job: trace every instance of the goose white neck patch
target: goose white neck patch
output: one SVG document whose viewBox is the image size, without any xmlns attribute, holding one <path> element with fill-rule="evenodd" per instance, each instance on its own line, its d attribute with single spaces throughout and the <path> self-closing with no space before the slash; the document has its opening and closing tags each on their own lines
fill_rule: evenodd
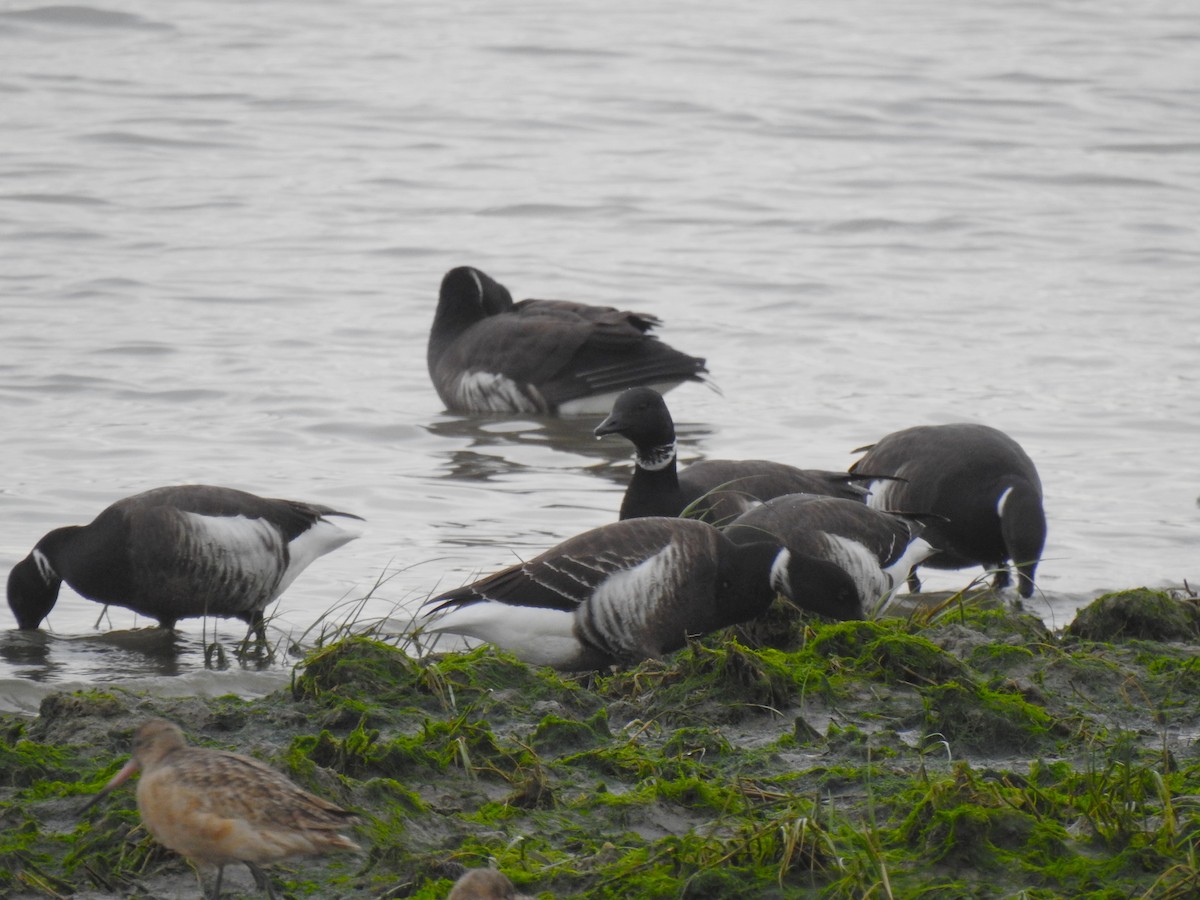
<svg viewBox="0 0 1200 900">
<path fill-rule="evenodd" d="M 50 563 L 47 557 L 39 550 L 35 549 L 31 554 L 40 576 L 47 584 L 59 580 L 57 574 Z"/>
<path fill-rule="evenodd" d="M 1001 493 L 997 501 L 996 508 L 998 516 L 1003 517 L 1004 509 L 1008 499 L 1013 490 L 1013 486 L 1009 486 Z"/>
<path fill-rule="evenodd" d="M 636 461 L 638 466 L 649 471 L 660 471 L 666 468 L 676 459 L 676 442 L 673 441 L 669 444 L 652 448 L 644 453 L 638 453 Z"/>
</svg>

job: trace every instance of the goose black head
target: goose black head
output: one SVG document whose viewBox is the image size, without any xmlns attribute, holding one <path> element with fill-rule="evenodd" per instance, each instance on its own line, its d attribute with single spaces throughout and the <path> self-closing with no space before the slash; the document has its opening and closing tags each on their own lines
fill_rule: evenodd
<svg viewBox="0 0 1200 900">
<path fill-rule="evenodd" d="M 21 630 L 36 630 L 57 602 L 61 581 L 42 552 L 36 549 L 15 565 L 10 573 L 7 584 L 7 600 Z"/>
<path fill-rule="evenodd" d="M 633 387 L 622 392 L 615 401 L 610 415 L 597 426 L 593 433 L 598 438 L 608 434 L 619 434 L 629 440 L 640 450 L 675 444 L 675 433 L 673 419 L 661 394 L 648 387 Z"/>
</svg>

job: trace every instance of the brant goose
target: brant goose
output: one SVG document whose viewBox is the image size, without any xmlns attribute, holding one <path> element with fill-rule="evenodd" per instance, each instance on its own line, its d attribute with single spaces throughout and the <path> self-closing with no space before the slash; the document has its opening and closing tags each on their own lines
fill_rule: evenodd
<svg viewBox="0 0 1200 900">
<path fill-rule="evenodd" d="M 623 330 L 631 326 L 644 333 L 663 324 L 659 318 L 650 314 L 627 311 L 611 307 L 566 300 L 526 299 L 514 302 L 508 289 L 478 270 L 474 270 L 479 277 L 483 290 L 482 302 L 485 314 L 489 316 L 505 313 L 514 313 L 524 316 L 546 316 L 572 323 L 592 323 Z"/>
<path fill-rule="evenodd" d="M 799 606 L 838 619 L 856 619 L 882 612 L 913 567 L 935 551 L 919 534 L 924 526 L 915 518 L 878 511 L 859 502 L 841 498 L 806 494 L 794 494 L 773 498 L 741 515 L 724 530 L 735 543 L 776 539 L 788 548 L 794 558 L 812 558 L 814 567 L 825 564 L 845 572 L 854 590 L 831 593 L 821 585 L 792 580 L 788 597 Z"/>
<path fill-rule="evenodd" d="M 609 416 L 593 431 L 597 437 L 618 433 L 635 445 L 635 467 L 620 508 L 620 519 L 648 516 L 678 516 L 684 514 L 722 526 L 765 499 L 792 493 L 814 493 L 865 502 L 869 477 L 842 472 L 802 469 L 766 460 L 700 460 L 677 472 L 675 431 L 671 415 L 661 395 L 648 387 L 629 388 L 618 397 Z"/>
<path fill-rule="evenodd" d="M 135 730 L 132 758 L 84 808 L 84 812 L 139 770 L 143 771 L 136 792 L 138 809 L 146 829 L 160 843 L 195 862 L 218 866 L 211 898 L 219 898 L 224 866 L 241 861 L 249 868 L 257 884 L 271 899 L 275 897 L 270 881 L 259 865 L 292 857 L 319 854 L 332 850 L 362 852 L 359 846 L 339 832 L 360 821 L 356 815 L 302 789 L 280 773 L 254 758 L 231 752 L 188 746 L 179 727 L 164 719 L 150 719 Z"/>
<path fill-rule="evenodd" d="M 792 566 L 790 553 L 774 540 L 736 545 L 711 525 L 691 519 L 650 517 L 612 523 L 584 532 L 529 560 L 427 601 L 430 620 L 423 631 L 453 633 L 494 643 L 530 663 L 565 670 L 591 670 L 663 656 L 684 646 L 688 638 L 751 619 L 765 610 L 791 580 L 807 577 L 806 566 Z"/>
<path fill-rule="evenodd" d="M 705 360 L 679 352 L 646 332 L 659 323 L 653 316 L 565 301 L 525 300 L 515 304 L 506 288 L 476 268 L 460 267 L 450 270 L 443 278 L 427 351 L 427 364 L 436 391 L 450 410 L 473 413 L 573 415 L 607 411 L 617 393 L 630 386 L 652 384 L 666 391 L 685 381 L 704 381 Z"/>
<path fill-rule="evenodd" d="M 84 597 L 106 604 L 121 606 L 157 620 L 161 627 L 172 629 L 178 619 L 210 615 L 243 619 L 265 641 L 264 609 L 289 586 L 297 575 L 318 557 L 356 538 L 359 533 L 337 526 L 329 517 L 360 520 L 357 516 L 313 504 L 260 497 L 234 489 L 203 485 L 159 487 L 115 502 L 87 525 L 58 528 L 46 534 L 8 576 L 7 599 L 21 630 L 35 629 L 55 606 L 62 581 Z"/>
<path fill-rule="evenodd" d="M 992 587 L 998 590 L 1010 585 L 1009 562 L 1015 570 L 1019 596 L 1028 598 L 1033 593 L 1035 574 L 1047 533 L 1041 482 L 1033 462 L 1016 441 L 999 430 L 982 424 L 961 423 L 936 426 L 917 426 L 889 434 L 876 443 L 855 451 L 867 451 L 849 470 L 896 476 L 898 480 L 875 483 L 868 501 L 871 507 L 920 510 L 941 516 L 942 522 L 930 521 L 923 536 L 939 551 L 922 564 L 938 569 L 957 569 L 978 565 L 996 572 Z M 908 582 L 913 591 L 919 590 L 920 584 L 915 569 Z"/>
</svg>

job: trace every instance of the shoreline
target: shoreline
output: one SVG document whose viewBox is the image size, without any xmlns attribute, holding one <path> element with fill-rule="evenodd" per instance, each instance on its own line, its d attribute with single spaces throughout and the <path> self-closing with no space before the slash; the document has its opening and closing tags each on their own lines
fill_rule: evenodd
<svg viewBox="0 0 1200 900">
<path fill-rule="evenodd" d="M 271 633 L 276 659 L 265 665 L 256 655 L 240 658 L 229 649 L 236 645 L 241 632 L 235 627 L 217 635 L 211 625 L 191 631 L 176 631 L 169 642 L 158 627 L 149 624 L 102 632 L 71 633 L 47 632 L 0 634 L 0 654 L 12 670 L 0 676 L 0 713 L 36 716 L 40 702 L 49 694 L 101 686 L 158 692 L 165 696 L 181 695 L 216 696 L 231 692 L 246 699 L 261 697 L 288 681 L 304 656 L 298 645 L 311 646 L 311 623 Z M 370 627 L 402 645 L 412 614 L 397 615 L 394 608 L 390 614 L 379 614 L 329 624 L 315 643 L 319 646 L 345 634 L 360 633 Z M 1025 611 L 1041 619 L 1051 633 L 1060 633 L 1066 625 L 1055 612 L 1069 606 L 1082 609 L 1109 591 L 1058 592 L 1023 603 Z M 948 588 L 937 588 L 917 594 L 898 593 L 886 616 L 907 616 L 957 592 Z M 135 671 L 117 679 L 104 656 L 114 648 L 135 659 Z M 1188 592 L 1185 584 L 1163 582 L 1147 589 L 1180 596 Z M 224 658 L 215 662 L 206 659 L 205 648 L 216 645 L 225 648 Z M 956 591 L 973 596 L 984 582 L 978 581 Z M 444 635 L 447 646 L 461 647 Z M 362 599 L 351 605 L 362 606 Z"/>
<path fill-rule="evenodd" d="M 151 715 L 176 720 L 194 743 L 231 749 L 263 759 L 309 790 L 361 812 L 368 823 L 355 831 L 368 855 L 292 861 L 268 868 L 278 892 L 288 897 L 441 898 L 461 868 L 496 864 L 528 895 L 544 897 L 908 897 L 1181 897 L 1200 886 L 1200 702 L 1200 606 L 1194 598 L 1141 589 L 1104 595 L 1056 636 L 1036 617 L 997 605 L 989 595 L 875 622 L 822 623 L 777 605 L 765 619 L 706 638 L 667 659 L 608 675 L 568 676 L 529 667 L 489 648 L 419 660 L 370 637 L 353 637 L 312 651 L 281 688 L 261 697 L 159 695 L 111 686 L 47 693 L 36 716 L 0 713 L 0 822 L 0 893 L 16 898 L 198 897 L 201 889 L 189 864 L 156 844 L 138 823 L 132 789 L 121 789 L 81 819 L 74 814 L 128 756 L 132 728 Z M 223 896 L 257 896 L 245 867 L 229 866 Z"/>
</svg>

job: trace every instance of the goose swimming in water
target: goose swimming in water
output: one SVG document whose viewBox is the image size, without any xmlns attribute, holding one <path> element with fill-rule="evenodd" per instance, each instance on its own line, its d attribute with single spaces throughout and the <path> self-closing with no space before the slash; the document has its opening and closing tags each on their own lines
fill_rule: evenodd
<svg viewBox="0 0 1200 900">
<path fill-rule="evenodd" d="M 36 629 L 54 607 L 63 581 L 79 594 L 97 602 L 128 608 L 170 629 L 182 618 L 211 616 L 239 618 L 252 627 L 260 640 L 265 640 L 264 611 L 312 561 L 357 537 L 359 533 L 333 521 L 360 520 L 357 516 L 315 504 L 261 497 L 235 489 L 204 485 L 158 487 L 113 503 L 87 525 L 58 528 L 42 537 L 27 557 L 14 565 L 7 582 L 7 600 L 21 630 Z"/>
<path fill-rule="evenodd" d="M 436 391 L 449 410 L 472 413 L 569 415 L 605 412 L 618 392 L 633 385 L 654 385 L 666 391 L 686 381 L 704 381 L 705 360 L 679 352 L 648 333 L 660 320 L 649 315 L 567 301 L 527 299 L 515 304 L 506 288 L 476 268 L 458 266 L 444 276 L 428 345 L 427 364 Z"/>
<path fill-rule="evenodd" d="M 620 519 L 648 516 L 678 516 L 683 514 L 722 526 L 765 499 L 792 493 L 810 493 L 841 497 L 865 502 L 869 477 L 842 472 L 798 468 L 766 460 L 699 460 L 678 471 L 676 459 L 676 434 L 671 414 L 661 395 L 650 388 L 629 388 L 618 397 L 609 416 L 593 431 L 597 437 L 618 433 L 635 445 L 635 467 L 620 508 Z"/>
</svg>

